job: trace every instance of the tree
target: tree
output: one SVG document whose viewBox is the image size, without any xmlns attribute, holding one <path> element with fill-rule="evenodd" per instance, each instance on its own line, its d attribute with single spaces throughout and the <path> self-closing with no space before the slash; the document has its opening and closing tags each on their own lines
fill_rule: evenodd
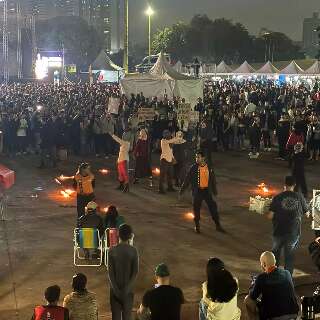
<svg viewBox="0 0 320 320">
<path fill-rule="evenodd" d="M 187 26 L 182 23 L 177 23 L 170 27 L 165 27 L 164 29 L 160 30 L 154 35 L 152 43 L 152 53 L 156 54 L 162 51 L 168 53 L 172 55 L 173 59 L 180 59 L 184 60 L 185 58 L 189 58 L 189 55 L 186 49 L 186 42 L 185 38 L 187 30 Z"/>
<path fill-rule="evenodd" d="M 43 48 L 46 50 L 60 50 L 64 47 L 66 53 L 65 58 L 68 63 L 75 63 L 80 68 L 87 68 L 94 60 L 100 52 L 102 48 L 102 40 L 97 31 L 92 27 L 88 25 L 86 21 L 79 17 L 60 17 L 60 16 L 49 20 L 41 22 L 37 25 L 37 35 L 38 47 Z"/>
</svg>

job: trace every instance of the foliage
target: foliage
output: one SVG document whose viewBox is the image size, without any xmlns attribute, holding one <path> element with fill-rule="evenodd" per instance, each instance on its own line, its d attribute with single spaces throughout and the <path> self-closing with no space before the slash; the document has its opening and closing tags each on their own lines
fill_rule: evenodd
<svg viewBox="0 0 320 320">
<path fill-rule="evenodd" d="M 229 63 L 239 63 L 245 60 L 252 62 L 262 62 L 265 60 L 266 50 L 271 60 L 271 52 L 275 60 L 287 60 L 300 58 L 304 57 L 299 48 L 295 43 L 284 34 L 279 32 L 273 32 L 266 38 L 261 38 L 250 35 L 247 29 L 240 23 L 235 23 L 226 19 L 220 19 L 212 20 L 205 15 L 195 15 L 188 25 L 181 23 L 175 24 L 158 31 L 153 37 L 152 48 L 155 53 L 162 51 L 169 53 L 176 59 L 184 61 L 190 61 L 193 57 L 198 56 L 202 61 L 219 63 L 222 59 Z"/>
<path fill-rule="evenodd" d="M 89 64 L 93 62 L 101 50 L 102 48 L 101 43 L 103 42 L 97 31 L 93 27 L 88 25 L 86 21 L 79 17 L 64 17 L 60 16 L 39 23 L 36 28 L 37 32 L 37 46 L 46 50 L 60 50 L 64 47 L 65 51 L 65 55 L 67 63 L 75 63 L 81 68 L 86 68 Z"/>
</svg>

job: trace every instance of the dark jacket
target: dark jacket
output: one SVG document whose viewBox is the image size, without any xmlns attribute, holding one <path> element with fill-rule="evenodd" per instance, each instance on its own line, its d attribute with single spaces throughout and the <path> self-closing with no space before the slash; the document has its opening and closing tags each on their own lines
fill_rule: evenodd
<svg viewBox="0 0 320 320">
<path fill-rule="evenodd" d="M 191 183 L 192 192 L 194 196 L 198 191 L 199 189 L 200 177 L 200 172 L 198 163 L 191 166 L 191 167 L 185 178 L 185 179 L 181 188 L 181 192 L 183 192 Z M 208 167 L 209 169 L 209 187 L 208 185 L 209 192 L 211 192 L 215 195 L 219 194 L 218 193 L 216 184 L 216 180 L 214 172 L 212 168 Z"/>
<path fill-rule="evenodd" d="M 98 229 L 100 234 L 100 237 L 102 237 L 104 233 L 104 229 L 103 220 L 96 212 L 94 212 L 86 214 L 80 218 L 78 224 L 80 229 L 81 228 L 91 228 Z"/>
</svg>

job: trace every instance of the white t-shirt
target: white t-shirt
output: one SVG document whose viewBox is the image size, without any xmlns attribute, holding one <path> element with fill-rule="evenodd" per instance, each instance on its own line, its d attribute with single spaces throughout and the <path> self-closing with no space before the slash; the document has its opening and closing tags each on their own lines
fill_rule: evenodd
<svg viewBox="0 0 320 320">
<path fill-rule="evenodd" d="M 26 120 L 21 118 L 19 127 L 17 131 L 17 136 L 20 137 L 25 137 L 26 135 L 26 130 L 28 126 L 28 124 Z"/>
<path fill-rule="evenodd" d="M 171 163 L 173 160 L 173 152 L 171 147 L 170 144 L 181 144 L 185 142 L 185 140 L 181 138 L 176 138 L 176 137 L 169 140 L 165 139 L 163 139 L 161 141 L 161 153 L 160 160 L 164 159 L 166 161 Z"/>
<path fill-rule="evenodd" d="M 112 135 L 112 138 L 117 142 L 120 144 L 120 148 L 117 163 L 124 161 L 129 161 L 129 154 L 130 146 L 130 142 L 126 141 L 121 139 L 115 135 Z"/>
</svg>

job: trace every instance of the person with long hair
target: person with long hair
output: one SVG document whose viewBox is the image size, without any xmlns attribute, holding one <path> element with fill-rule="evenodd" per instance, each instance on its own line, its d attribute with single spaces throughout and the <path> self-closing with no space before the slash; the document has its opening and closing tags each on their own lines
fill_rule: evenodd
<svg viewBox="0 0 320 320">
<path fill-rule="evenodd" d="M 88 291 L 86 287 L 87 283 L 87 278 L 83 273 L 78 273 L 73 276 L 72 283 L 72 287 L 73 291 L 69 294 L 65 296 L 63 303 L 63 307 L 67 308 L 69 311 L 70 320 L 96 320 L 98 317 L 98 306 L 96 296 L 94 293 Z"/>
<path fill-rule="evenodd" d="M 107 210 L 104 219 L 104 225 L 105 229 L 112 228 L 120 229 L 118 228 L 124 223 L 124 219 L 123 217 L 119 215 L 117 208 L 113 205 L 110 205 Z"/>
<path fill-rule="evenodd" d="M 138 183 L 139 179 L 142 178 L 148 177 L 150 179 L 150 183 L 152 186 L 152 174 L 150 160 L 150 143 L 148 137 L 147 132 L 145 129 L 141 129 L 139 133 L 139 136 L 133 152 L 133 154 L 135 158 L 135 164 L 134 183 Z"/>
<path fill-rule="evenodd" d="M 207 264 L 207 281 L 203 283 L 202 287 L 203 295 L 199 308 L 199 320 L 240 320 L 241 312 L 237 305 L 238 281 L 234 278 L 230 272 L 226 270 L 223 261 L 217 258 L 210 258 Z"/>
</svg>

